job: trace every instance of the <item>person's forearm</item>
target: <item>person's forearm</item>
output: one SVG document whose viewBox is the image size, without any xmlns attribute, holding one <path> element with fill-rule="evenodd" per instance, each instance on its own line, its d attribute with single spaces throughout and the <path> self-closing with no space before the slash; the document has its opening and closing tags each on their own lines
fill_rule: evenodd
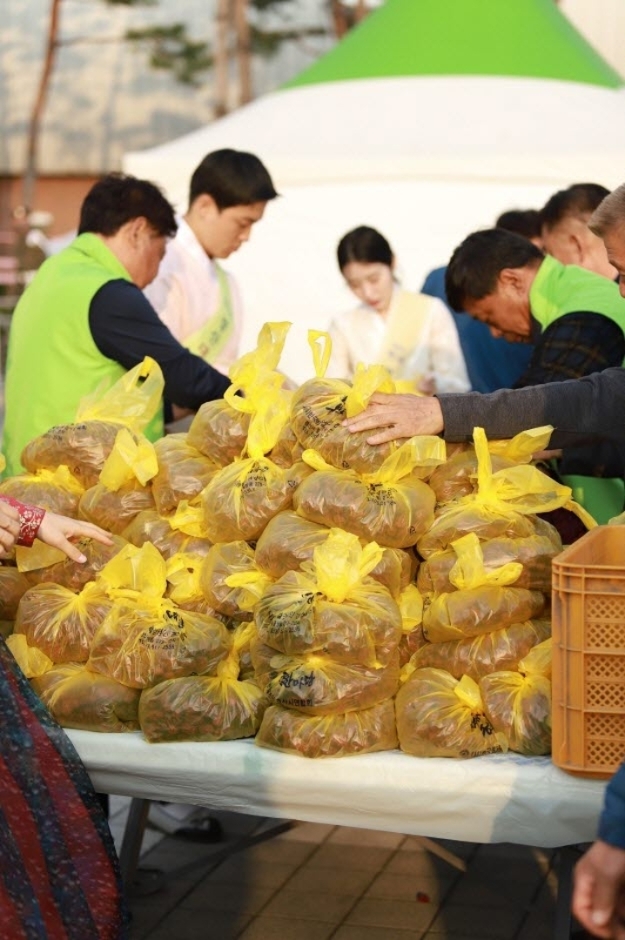
<svg viewBox="0 0 625 940">
<path fill-rule="evenodd" d="M 504 389 L 485 395 L 478 393 L 439 396 L 444 422 L 444 438 L 451 442 L 472 440 L 473 427 L 483 427 L 489 438 L 508 438 L 526 429 L 551 424 L 556 429 L 549 446 L 562 447 L 591 439 L 625 440 L 625 422 L 621 419 L 625 409 L 625 369 L 614 368 L 580 379 L 512 390 Z"/>
<path fill-rule="evenodd" d="M 162 369 L 165 382 L 165 397 L 174 404 L 195 411 L 205 402 L 221 398 L 231 383 L 229 379 L 195 355 L 188 353 L 173 361 L 162 363 Z"/>
<path fill-rule="evenodd" d="M 45 514 L 45 510 L 40 508 L 24 504 L 14 498 L 6 496 L 0 496 L 2 501 L 14 507 L 19 512 L 19 518 L 20 532 L 17 540 L 17 544 L 28 547 L 32 545 L 36 537 Z"/>
</svg>

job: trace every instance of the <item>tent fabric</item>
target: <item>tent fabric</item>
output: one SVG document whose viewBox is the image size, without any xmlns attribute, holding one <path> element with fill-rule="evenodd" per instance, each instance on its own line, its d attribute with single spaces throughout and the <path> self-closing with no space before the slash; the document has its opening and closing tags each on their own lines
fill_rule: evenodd
<svg viewBox="0 0 625 940">
<path fill-rule="evenodd" d="M 151 150 L 125 155 L 125 170 L 161 183 L 173 200 L 183 207 L 190 174 L 206 153 L 225 146 L 257 153 L 270 169 L 278 187 L 381 179 L 486 180 L 563 184 L 569 179 L 597 179 L 609 186 L 621 181 L 625 148 L 624 91 L 579 83 L 522 78 L 427 76 L 324 83 L 274 92 L 204 128 Z"/>
<path fill-rule="evenodd" d="M 332 50 L 290 82 L 288 87 L 299 87 L 310 84 L 378 77 L 418 75 L 479 75 L 520 76 L 581 82 L 615 88 L 623 84 L 621 77 L 601 57 L 558 9 L 554 0 L 389 0 L 366 18 Z"/>
</svg>

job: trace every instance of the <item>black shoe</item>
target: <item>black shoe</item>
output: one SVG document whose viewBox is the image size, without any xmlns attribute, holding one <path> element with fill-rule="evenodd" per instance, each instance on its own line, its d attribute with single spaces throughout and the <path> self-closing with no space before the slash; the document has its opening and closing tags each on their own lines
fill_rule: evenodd
<svg viewBox="0 0 625 940">
<path fill-rule="evenodd" d="M 168 808 L 173 804 L 152 802 L 148 814 L 147 825 L 171 837 L 202 843 L 216 843 L 221 841 L 223 837 L 223 832 L 221 824 L 206 808 L 201 807 L 193 808 L 187 817 L 182 818 L 177 814 L 168 812 Z"/>
</svg>

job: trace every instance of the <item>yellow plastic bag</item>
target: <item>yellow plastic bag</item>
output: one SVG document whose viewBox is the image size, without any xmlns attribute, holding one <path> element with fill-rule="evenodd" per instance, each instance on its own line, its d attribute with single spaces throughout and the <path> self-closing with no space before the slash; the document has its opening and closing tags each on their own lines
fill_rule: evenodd
<svg viewBox="0 0 625 940">
<path fill-rule="evenodd" d="M 239 679 L 239 650 L 245 643 L 245 634 L 239 633 L 233 640 L 233 646 L 228 656 L 218 666 L 216 676 L 193 676 L 170 680 L 142 693 L 139 712 L 142 731 L 149 741 L 167 741 L 184 740 L 207 741 L 232 740 L 254 736 L 259 727 L 268 701 L 255 681 Z"/>
<path fill-rule="evenodd" d="M 350 433 L 343 425 L 344 420 L 363 411 L 374 392 L 394 392 L 396 388 L 387 369 L 381 366 L 358 366 L 352 382 L 323 378 L 331 350 L 331 341 L 328 334 L 309 330 L 309 339 L 315 363 L 316 377 L 302 384 L 293 397 L 291 412 L 291 427 L 303 448 L 316 450 L 329 464 L 338 469 L 351 469 L 357 472 L 374 472 L 398 446 L 394 443 L 373 446 L 367 443 L 370 432 Z"/>
<path fill-rule="evenodd" d="M 3 564 L 0 564 L 0 621 L 11 621 L 15 619 L 20 599 L 31 586 L 26 576 L 15 567 Z"/>
<path fill-rule="evenodd" d="M 247 444 L 250 425 L 259 403 L 263 401 L 263 391 L 273 393 L 282 385 L 284 377 L 275 372 L 290 324 L 286 323 L 266 323 L 260 331 L 256 348 L 238 359 L 228 371 L 232 383 L 222 401 L 209 402 L 201 406 L 191 424 L 186 442 L 223 468 L 242 456 Z M 243 391 L 242 396 L 236 394 Z"/>
<path fill-rule="evenodd" d="M 110 677 L 132 688 L 148 688 L 168 679 L 194 674 L 201 675 L 213 672 L 229 650 L 230 642 L 226 627 L 215 618 L 195 612 L 178 610 L 171 602 L 155 597 L 137 595 L 135 600 L 120 601 L 115 605 L 93 638 L 87 668 Z"/>
<path fill-rule="evenodd" d="M 25 468 L 32 473 L 45 469 L 52 471 L 65 464 L 73 476 L 79 481 L 83 488 L 87 489 L 97 484 L 107 458 L 114 448 L 120 426 L 112 421 L 90 420 L 72 424 L 55 426 L 29 442 L 22 452 L 21 460 Z"/>
<path fill-rule="evenodd" d="M 265 712 L 255 743 L 260 746 L 309 758 L 340 757 L 395 749 L 398 745 L 393 702 L 389 700 L 367 709 L 341 714 L 322 716 L 303 715 L 296 711 L 272 705 Z"/>
<path fill-rule="evenodd" d="M 214 462 L 189 445 L 186 434 L 171 434 L 156 442 L 155 450 L 158 461 L 158 468 L 151 485 L 157 510 L 162 515 L 171 515 L 182 501 L 190 502 L 201 493 L 206 485 L 219 469 Z"/>
<path fill-rule="evenodd" d="M 148 541 L 156 547 L 165 560 L 179 552 L 207 555 L 212 543 L 206 538 L 199 535 L 190 534 L 186 531 L 189 513 L 182 505 L 178 508 L 183 510 L 179 515 L 178 510 L 172 517 L 163 517 L 155 510 L 146 510 L 139 513 L 124 529 L 122 535 L 124 539 L 138 548 Z M 190 511 L 196 521 L 199 518 L 203 520 L 203 515 L 200 508 Z"/>
<path fill-rule="evenodd" d="M 428 667 L 446 670 L 459 680 L 465 674 L 476 681 L 491 673 L 504 670 L 516 670 L 521 659 L 536 645 L 551 635 L 551 623 L 546 620 L 533 620 L 520 623 L 514 623 L 504 628 L 466 639 L 435 643 L 426 642 L 414 654 L 411 660 L 413 668 L 420 669 Z"/>
<path fill-rule="evenodd" d="M 486 676 L 479 681 L 487 714 L 494 727 L 508 737 L 511 749 L 527 756 L 550 754 L 551 748 L 551 639 L 547 639 L 534 647 L 518 664 L 518 671 L 498 671 Z"/>
<path fill-rule="evenodd" d="M 11 477 L 0 483 L 0 495 L 7 496 L 27 504 L 38 506 L 46 510 L 75 518 L 80 499 L 84 492 L 84 487 L 70 472 L 67 466 L 60 466 L 54 470 L 43 469 L 31 474 L 22 474 Z"/>
<path fill-rule="evenodd" d="M 222 621 L 223 617 L 213 607 L 205 597 L 202 589 L 200 573 L 206 558 L 205 554 L 182 552 L 178 552 L 166 560 L 166 575 L 168 584 L 167 595 L 174 604 L 181 609 L 194 611 L 211 615 Z"/>
<path fill-rule="evenodd" d="M 304 563 L 302 572 L 289 572 L 265 590 L 255 609 L 255 620 L 259 639 L 274 649 L 288 655 L 322 652 L 337 662 L 365 664 L 371 666 L 387 664 L 396 654 L 401 635 L 402 623 L 399 608 L 387 589 L 367 576 L 382 557 L 382 551 L 374 542 L 362 548 L 357 537 L 333 528 L 325 541 L 314 549 L 312 562 Z"/>
<path fill-rule="evenodd" d="M 218 543 L 210 549 L 200 569 L 199 576 L 201 589 L 208 603 L 217 611 L 236 620 L 249 620 L 253 609 L 266 586 L 270 583 L 270 578 L 257 568 L 253 549 L 242 539 L 226 543 Z M 235 575 L 246 575 L 245 579 L 237 579 Z"/>
<path fill-rule="evenodd" d="M 215 543 L 239 540 L 253 541 L 259 537 L 270 520 L 280 512 L 292 506 L 293 494 L 303 475 L 312 473 L 306 465 L 297 464 L 287 469 L 280 468 L 267 458 L 245 458 L 222 469 L 209 481 L 202 494 L 202 505 L 207 533 L 210 540 Z"/>
<path fill-rule="evenodd" d="M 477 636 L 540 616 L 545 606 L 545 597 L 540 593 L 521 588 L 486 584 L 475 588 L 455 591 L 435 597 L 423 613 L 423 632 L 428 641 L 437 643 Z"/>
<path fill-rule="evenodd" d="M 37 648 L 29 645 L 25 634 L 12 634 L 6 638 L 6 644 L 26 678 L 31 679 L 43 675 L 53 667 L 53 662 L 46 654 Z"/>
<path fill-rule="evenodd" d="M 562 549 L 560 538 L 554 528 L 555 537 L 551 534 L 542 535 L 537 532 L 525 538 L 516 539 L 504 537 L 481 541 L 483 563 L 487 571 L 492 571 L 511 562 L 518 562 L 521 566 L 521 571 L 514 583 L 516 587 L 522 587 L 548 594 L 551 590 L 551 561 Z M 450 578 L 450 574 L 457 560 L 456 552 L 452 548 L 432 553 L 419 567 L 417 577 L 417 584 L 420 590 L 426 593 L 442 593 L 455 590 Z"/>
<path fill-rule="evenodd" d="M 474 443 L 477 460 L 477 491 L 444 508 L 436 514 L 434 525 L 419 541 L 417 547 L 421 556 L 426 559 L 432 552 L 446 549 L 455 539 L 469 532 L 474 532 L 482 539 L 502 537 L 521 538 L 531 535 L 536 530 L 531 518 L 534 513 L 547 512 L 560 507 L 567 508 L 579 516 L 589 529 L 596 524 L 583 508 L 572 501 L 570 488 L 559 484 L 535 467 L 526 465 L 509 467 L 493 473 L 491 456 L 483 429 L 474 428 Z"/>
<path fill-rule="evenodd" d="M 444 443 L 436 437 L 416 437 L 409 440 L 387 458 L 376 473 L 358 474 L 353 471 L 332 470 L 316 451 L 305 451 L 304 460 L 318 471 L 302 482 L 294 495 L 293 506 L 298 513 L 311 521 L 340 528 L 385 547 L 404 548 L 414 545 L 433 523 L 435 496 L 429 486 L 414 474 L 415 468 L 434 465 L 444 458 Z"/>
<path fill-rule="evenodd" d="M 258 335 L 256 348 L 240 357 L 228 371 L 232 382 L 223 398 L 236 413 L 250 416 L 247 432 L 247 452 L 249 456 L 259 456 L 267 453 L 275 444 L 281 432 L 287 424 L 290 407 L 290 393 L 283 389 L 284 376 L 276 371 L 290 326 L 290 322 L 269 322 L 264 324 Z M 251 435 L 252 449 L 249 448 Z"/>
<path fill-rule="evenodd" d="M 399 690 L 396 700 L 396 715 L 398 736 L 401 750 L 418 757 L 441 757 L 466 758 L 508 750 L 508 744 L 505 734 L 496 731 L 486 714 L 478 685 L 466 675 L 459 681 L 442 669 L 425 668 L 416 670 Z"/>
<path fill-rule="evenodd" d="M 478 491 L 476 499 L 492 507 L 505 510 L 509 509 L 526 514 L 547 512 L 562 507 L 574 512 L 590 529 L 597 524 L 585 510 L 571 499 L 571 489 L 557 482 L 534 466 L 520 465 L 505 469 L 492 473 L 492 464 L 484 430 L 480 428 L 474 428 L 474 440 L 478 463 Z"/>
<path fill-rule="evenodd" d="M 148 510 L 154 509 L 155 505 L 151 487 L 147 487 L 135 480 L 124 484 L 114 490 L 110 490 L 100 482 L 86 491 L 81 498 L 78 508 L 78 517 L 93 523 L 110 532 L 121 535 L 124 530 L 139 513 Z"/>
<path fill-rule="evenodd" d="M 435 469 L 429 481 L 436 494 L 438 503 L 443 504 L 475 492 L 477 488 L 477 473 L 478 461 L 475 449 L 472 445 L 468 445 L 448 459 L 446 463 Z M 549 426 L 523 431 L 510 440 L 488 441 L 488 448 L 491 458 L 492 470 L 496 471 L 531 461 L 534 454 L 543 450 L 547 447 L 553 429 Z"/>
<path fill-rule="evenodd" d="M 292 656 L 284 655 L 259 642 L 252 644 L 252 657 L 257 681 L 272 702 L 288 708 L 294 708 L 306 714 L 322 715 L 327 714 L 337 714 L 368 708 L 392 697 L 397 691 L 399 680 L 399 662 L 397 653 L 388 665 L 380 667 L 338 662 L 326 655 L 315 653 Z"/>
<path fill-rule="evenodd" d="M 29 589 L 21 599 L 15 622 L 14 632 L 25 636 L 29 645 L 40 650 L 55 664 L 70 662 L 79 663 L 86 662 L 92 638 L 112 607 L 112 602 L 96 583 L 87 584 L 78 595 L 58 584 L 44 583 Z"/>
<path fill-rule="evenodd" d="M 121 428 L 117 434 L 113 448 L 106 460 L 100 476 L 100 483 L 110 490 L 114 491 L 131 482 L 135 481 L 144 486 L 155 477 L 158 470 L 157 453 L 153 444 L 143 436 L 133 437 L 127 428 Z"/>
<path fill-rule="evenodd" d="M 258 568 L 275 580 L 290 570 L 300 570 L 303 563 L 312 559 L 314 548 L 326 540 L 330 531 L 327 526 L 307 520 L 293 511 L 285 510 L 271 519 L 256 543 L 255 559 Z M 384 548 L 380 562 L 370 571 L 370 576 L 388 588 L 392 595 L 397 599 L 402 591 L 410 582 L 412 570 L 412 562 L 408 553 L 400 549 Z"/>
<path fill-rule="evenodd" d="M 143 361 L 127 372 L 113 385 L 107 389 L 101 386 L 80 401 L 76 416 L 76 423 L 96 421 L 112 422 L 130 429 L 136 434 L 143 432 L 161 406 L 164 384 L 164 380 L 161 369 L 156 361 L 146 356 Z"/>
<path fill-rule="evenodd" d="M 140 548 L 127 544 L 98 574 L 98 584 L 112 597 L 128 597 L 132 603 L 137 595 L 143 599 L 148 598 L 161 599 L 164 595 L 167 587 L 166 574 L 166 564 L 159 551 L 153 544 L 147 542 Z"/>
<path fill-rule="evenodd" d="M 39 584 L 43 582 L 52 582 L 63 586 L 73 591 L 80 591 L 88 582 L 93 581 L 102 569 L 127 543 L 121 536 L 111 534 L 112 545 L 107 545 L 88 538 L 82 538 L 73 544 L 86 556 L 87 562 L 81 564 L 71 560 L 60 550 L 36 540 L 31 547 L 17 546 L 15 552 L 18 569 L 26 574 L 30 584 Z"/>
<path fill-rule="evenodd" d="M 90 671 L 78 664 L 67 664 L 52 669 L 32 681 L 33 688 L 56 720 L 63 727 L 90 731 L 115 733 L 139 730 L 138 711 L 140 691 L 123 685 L 110 678 Z"/>
<path fill-rule="evenodd" d="M 404 666 L 418 650 L 427 642 L 423 633 L 423 620 L 424 598 L 415 584 L 409 584 L 402 592 L 399 599 L 399 603 L 402 620 L 402 635 L 399 648 L 400 660 L 400 666 Z"/>
<path fill-rule="evenodd" d="M 201 405 L 193 419 L 187 434 L 187 444 L 222 468 L 241 456 L 247 441 L 247 435 L 251 417 L 248 413 L 237 412 L 226 400 L 218 399 Z"/>
</svg>

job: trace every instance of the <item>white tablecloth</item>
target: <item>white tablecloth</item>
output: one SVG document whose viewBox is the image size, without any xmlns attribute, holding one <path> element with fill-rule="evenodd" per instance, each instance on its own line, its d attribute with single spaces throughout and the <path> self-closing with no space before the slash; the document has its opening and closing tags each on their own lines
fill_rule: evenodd
<svg viewBox="0 0 625 940">
<path fill-rule="evenodd" d="M 594 840 L 606 782 L 579 778 L 557 770 L 548 758 L 523 758 L 517 755 L 494 755 L 466 760 L 414 758 L 397 751 L 337 759 L 311 760 L 260 748 L 250 740 L 210 744 L 194 743 L 148 744 L 139 733 L 114 734 L 68 731 L 97 789 L 101 792 L 209 806 L 216 809 L 280 818 L 326 823 L 473 842 L 509 842 L 550 848 Z"/>
</svg>

